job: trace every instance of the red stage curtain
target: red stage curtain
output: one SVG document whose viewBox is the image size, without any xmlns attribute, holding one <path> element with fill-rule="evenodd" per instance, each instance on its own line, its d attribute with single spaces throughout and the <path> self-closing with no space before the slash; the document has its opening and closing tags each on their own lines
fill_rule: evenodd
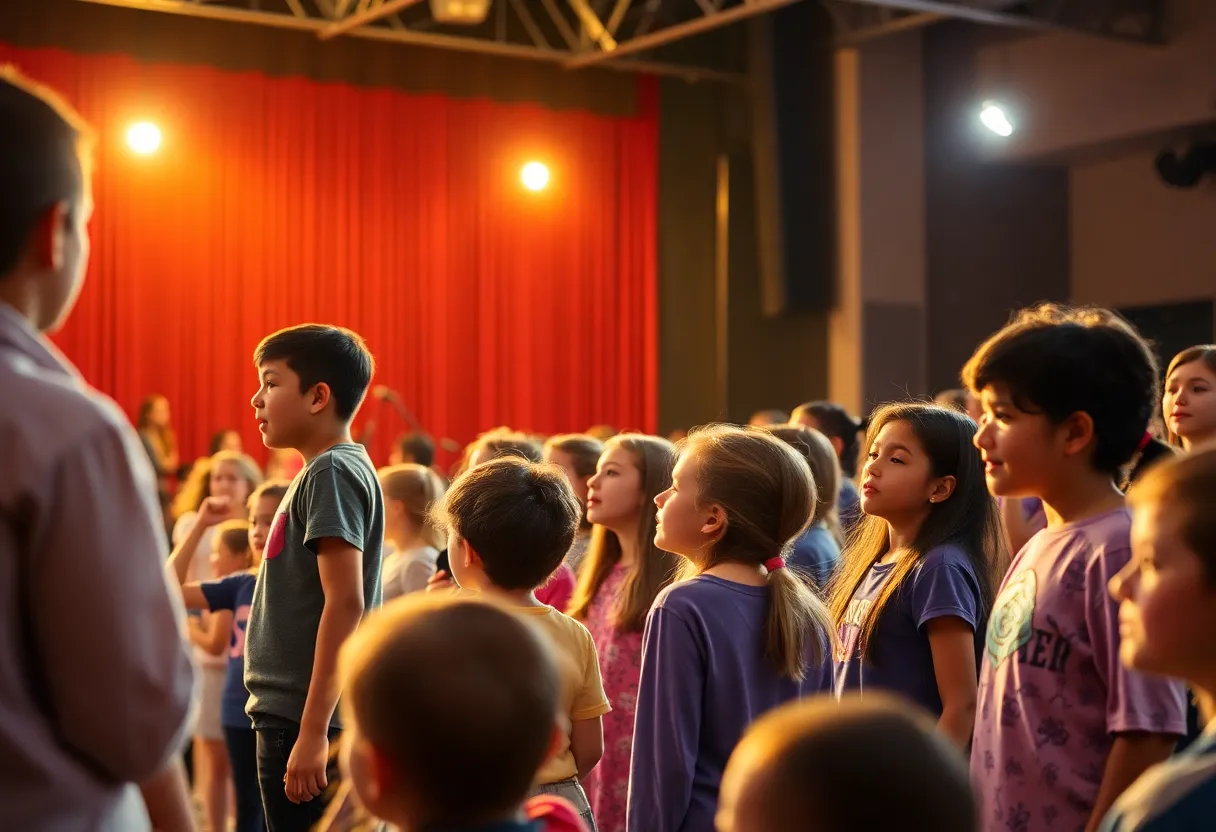
<svg viewBox="0 0 1216 832">
<path fill-rule="evenodd" d="M 89 380 L 133 414 L 144 395 L 161 392 L 172 402 L 184 460 L 201 454 L 215 429 L 236 426 L 252 449 L 261 449 L 248 401 L 257 387 L 250 354 L 261 337 L 279 327 L 312 320 L 347 326 L 364 335 L 379 364 L 375 381 L 397 389 L 432 433 L 464 441 L 498 423 L 542 433 L 585 429 L 596 422 L 653 432 L 656 421 L 657 324 L 656 249 L 657 87 L 642 78 L 640 115 L 625 119 L 482 100 L 460 100 L 187 66 L 142 64 L 124 56 L 77 55 L 58 50 L 22 50 L 0 45 L 0 60 L 61 91 L 97 129 L 93 255 L 84 294 L 58 342 Z M 136 157 L 125 144 L 127 126 L 145 118 L 161 126 L 165 142 L 153 157 Z M 535 194 L 520 187 L 519 170 L 531 158 L 545 162 L 552 173 L 549 189 Z M 404 424 L 385 412 L 373 451 L 378 463 Z"/>
</svg>

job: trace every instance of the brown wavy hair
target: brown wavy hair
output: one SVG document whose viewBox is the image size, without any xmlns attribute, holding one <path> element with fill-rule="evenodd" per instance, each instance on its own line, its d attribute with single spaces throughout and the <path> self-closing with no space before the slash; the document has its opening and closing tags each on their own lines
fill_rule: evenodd
<svg viewBox="0 0 1216 832">
<path fill-rule="evenodd" d="M 624 582 L 612 612 L 612 624 L 622 632 L 640 632 L 655 598 L 673 579 L 678 561 L 677 557 L 661 550 L 654 544 L 657 510 L 653 499 L 670 487 L 675 458 L 675 446 L 660 437 L 637 434 L 624 434 L 609 439 L 604 445 L 604 453 L 617 446 L 629 453 L 641 474 L 642 489 L 646 497 L 638 523 L 637 562 Z M 568 615 L 584 621 L 602 585 L 621 558 L 621 545 L 616 533 L 596 524 L 593 528 L 589 549 L 581 570 L 579 580 L 569 605 Z"/>
</svg>

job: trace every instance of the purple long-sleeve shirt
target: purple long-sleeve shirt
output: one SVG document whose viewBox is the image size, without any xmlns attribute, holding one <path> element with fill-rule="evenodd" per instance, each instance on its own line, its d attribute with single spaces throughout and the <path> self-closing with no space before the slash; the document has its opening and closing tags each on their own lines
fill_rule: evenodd
<svg viewBox="0 0 1216 832">
<path fill-rule="evenodd" d="M 726 762 L 747 726 L 761 714 L 787 701 L 818 692 L 826 674 L 821 667 L 811 667 L 803 683 L 782 677 L 764 652 L 764 627 L 770 593 L 766 586 L 750 586 L 704 575 L 671 586 L 658 596 L 649 615 L 643 637 L 642 668 L 638 694 L 627 815 L 628 832 L 712 832 L 720 782 Z"/>
<path fill-rule="evenodd" d="M 187 727 L 194 675 L 180 626 L 184 613 L 177 591 L 167 584 L 163 567 L 165 544 L 153 473 L 135 435 L 116 405 L 87 386 L 63 357 L 11 308 L 0 302 L 0 652 L 0 771 L 3 783 L 0 829 L 139 832 L 150 827 L 136 784 L 154 774 L 181 747 Z"/>
</svg>

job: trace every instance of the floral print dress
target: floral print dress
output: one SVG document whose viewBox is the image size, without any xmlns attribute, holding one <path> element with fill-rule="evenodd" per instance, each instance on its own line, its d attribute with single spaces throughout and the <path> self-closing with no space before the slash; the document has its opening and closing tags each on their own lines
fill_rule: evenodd
<svg viewBox="0 0 1216 832">
<path fill-rule="evenodd" d="M 624 832 L 635 713 L 641 666 L 642 632 L 620 632 L 612 623 L 612 612 L 630 568 L 617 564 L 606 578 L 589 608 L 585 623 L 594 639 L 599 659 L 603 686 L 613 710 L 603 716 L 604 750 L 602 758 L 584 784 L 599 832 Z"/>
</svg>

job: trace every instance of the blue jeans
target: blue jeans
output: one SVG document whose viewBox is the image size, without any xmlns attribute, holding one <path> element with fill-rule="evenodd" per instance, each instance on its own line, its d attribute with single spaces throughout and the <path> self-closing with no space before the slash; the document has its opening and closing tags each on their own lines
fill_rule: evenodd
<svg viewBox="0 0 1216 832">
<path fill-rule="evenodd" d="M 328 800 L 328 794 L 324 794 L 310 801 L 297 804 L 290 801 L 285 794 L 284 780 L 290 755 L 299 735 L 299 725 L 293 723 L 291 727 L 264 727 L 256 729 L 257 770 L 266 825 L 268 832 L 307 832 L 322 819 Z M 337 780 L 336 757 L 331 757 L 327 778 L 331 784 Z M 328 732 L 328 739 L 332 750 L 341 734 L 340 730 L 331 727 Z"/>
<path fill-rule="evenodd" d="M 224 731 L 231 769 L 236 802 L 236 832 L 264 832 L 265 827 L 263 808 L 258 775 L 257 736 L 253 728 L 235 728 L 225 726 Z"/>
</svg>

